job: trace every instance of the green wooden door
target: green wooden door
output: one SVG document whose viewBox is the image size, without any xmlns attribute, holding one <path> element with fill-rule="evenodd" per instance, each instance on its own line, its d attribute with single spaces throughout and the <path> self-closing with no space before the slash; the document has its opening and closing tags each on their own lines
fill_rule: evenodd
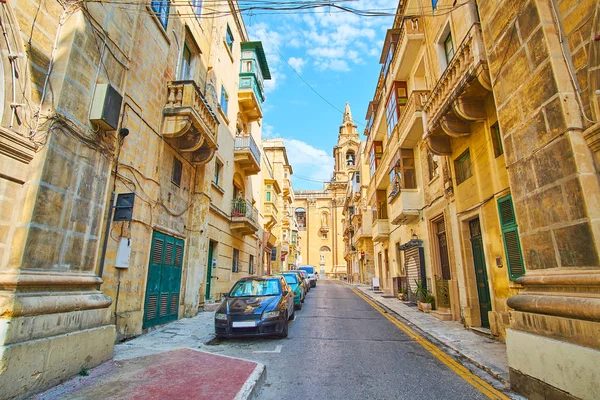
<svg viewBox="0 0 600 400">
<path fill-rule="evenodd" d="M 481 323 L 482 327 L 490 328 L 489 321 L 488 312 L 492 311 L 491 304 L 491 298 L 489 290 L 489 284 L 486 269 L 482 237 L 480 227 L 479 219 L 477 218 L 469 222 L 473 258 L 475 270 L 477 289 L 479 300 L 479 304 L 481 316 Z"/>
<path fill-rule="evenodd" d="M 214 250 L 215 242 L 211 241 L 210 240 L 209 243 L 208 255 L 207 268 L 206 288 L 205 299 L 208 300 L 212 297 L 210 295 L 211 293 L 212 269 L 212 262 Z"/>
<path fill-rule="evenodd" d="M 166 323 L 177 319 L 181 281 L 184 244 L 183 240 L 158 232 L 154 232 L 152 241 L 145 300 L 145 307 L 143 328 Z"/>
</svg>

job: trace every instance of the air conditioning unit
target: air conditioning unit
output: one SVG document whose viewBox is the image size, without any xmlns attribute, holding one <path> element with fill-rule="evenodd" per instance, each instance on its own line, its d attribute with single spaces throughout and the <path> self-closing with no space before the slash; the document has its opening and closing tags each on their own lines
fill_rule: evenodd
<svg viewBox="0 0 600 400">
<path fill-rule="evenodd" d="M 107 131 L 117 130 L 119 118 L 123 97 L 118 93 L 116 89 L 109 84 L 97 84 L 92 103 L 90 115 L 90 121 Z"/>
</svg>

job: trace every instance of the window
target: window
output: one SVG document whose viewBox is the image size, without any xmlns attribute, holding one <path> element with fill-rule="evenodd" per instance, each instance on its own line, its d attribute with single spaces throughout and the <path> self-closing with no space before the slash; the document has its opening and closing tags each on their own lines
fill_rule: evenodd
<svg viewBox="0 0 600 400">
<path fill-rule="evenodd" d="M 192 0 L 192 6 L 197 17 L 200 17 L 202 13 L 202 5 L 203 1 L 201 0 Z"/>
<path fill-rule="evenodd" d="M 192 65 L 192 53 L 189 48 L 187 44 L 184 44 L 182 56 L 182 60 L 180 72 L 180 80 L 191 80 L 192 78 L 191 63 Z"/>
<path fill-rule="evenodd" d="M 397 161 L 395 161 L 389 173 L 390 179 L 390 197 L 394 196 L 399 193 L 401 189 L 416 189 L 417 186 L 416 181 L 416 176 L 414 154 L 413 149 L 399 149 L 399 152 L 396 156 Z"/>
<path fill-rule="evenodd" d="M 322 239 L 327 239 L 328 237 L 328 236 L 327 232 L 323 232 L 322 235 Z"/>
<path fill-rule="evenodd" d="M 251 255 L 249 257 L 249 273 L 250 275 L 254 274 L 254 257 L 255 256 Z"/>
<path fill-rule="evenodd" d="M 374 141 L 372 147 L 371 146 L 370 159 L 370 172 L 371 178 L 375 173 L 377 168 L 382 157 L 383 150 L 383 146 L 381 141 Z"/>
<path fill-rule="evenodd" d="M 519 237 L 517 224 L 511 197 L 511 194 L 498 200 L 499 213 L 504 244 L 510 280 L 513 280 L 521 276 L 525 273 L 525 269 L 522 254 Z"/>
<path fill-rule="evenodd" d="M 397 124 L 403 108 L 408 103 L 407 87 L 407 83 L 402 81 L 395 81 L 392 87 L 393 90 L 390 93 L 386 107 L 386 115 L 388 138 L 390 138 L 394 129 Z"/>
<path fill-rule="evenodd" d="M 234 40 L 233 35 L 229 26 L 230 25 L 227 25 L 226 36 L 226 43 L 230 51 L 233 51 L 233 46 Z"/>
<path fill-rule="evenodd" d="M 454 47 L 451 33 L 449 33 L 443 43 L 446 60 L 446 65 L 450 65 L 449 64 L 452 59 L 454 55 Z"/>
<path fill-rule="evenodd" d="M 269 191 L 267 192 L 266 193 L 266 200 L 267 202 L 271 202 L 271 192 Z"/>
<path fill-rule="evenodd" d="M 161 1 L 151 1 L 151 7 L 153 11 L 154 11 L 160 22 L 162 26 L 166 29 L 167 27 L 169 13 L 170 5 L 170 1 L 163 0 Z"/>
<path fill-rule="evenodd" d="M 277 249 L 272 249 L 271 254 L 271 261 L 276 261 L 277 259 Z"/>
<path fill-rule="evenodd" d="M 429 180 L 433 179 L 439 175 L 439 156 L 436 155 L 429 151 L 427 153 L 427 157 L 429 173 Z"/>
<path fill-rule="evenodd" d="M 221 86 L 221 91 L 220 108 L 225 115 L 227 116 L 228 106 L 228 95 L 224 87 L 225 86 Z"/>
<path fill-rule="evenodd" d="M 182 173 L 182 164 L 180 160 L 175 157 L 173 159 L 173 164 L 171 182 L 177 186 L 179 187 L 181 183 Z"/>
<path fill-rule="evenodd" d="M 298 228 L 301 231 L 306 229 L 306 213 L 305 209 L 301 208 L 299 208 L 295 210 L 295 212 Z"/>
<path fill-rule="evenodd" d="M 463 182 L 467 179 L 472 176 L 471 166 L 470 153 L 468 149 L 454 161 L 455 172 L 457 184 L 459 184 Z"/>
<path fill-rule="evenodd" d="M 432 9 L 434 9 L 434 11 L 437 7 L 438 0 L 432 0 Z"/>
<path fill-rule="evenodd" d="M 253 71 L 253 61 L 251 60 L 246 60 L 242 62 L 242 72 L 247 73 L 252 73 Z"/>
<path fill-rule="evenodd" d="M 234 248 L 233 250 L 232 265 L 232 272 L 239 272 L 239 250 Z"/>
<path fill-rule="evenodd" d="M 394 54 L 396 45 L 396 42 L 391 42 L 386 57 L 383 67 L 383 74 L 384 78 L 386 76 L 390 66 L 393 59 Z"/>
<path fill-rule="evenodd" d="M 376 205 L 372 209 L 373 217 L 373 221 L 380 219 L 388 219 L 387 210 L 387 204 L 388 202 L 386 196 L 386 190 L 377 190 L 376 195 Z"/>
<path fill-rule="evenodd" d="M 358 171 L 356 171 L 354 176 L 355 180 L 356 185 L 357 184 L 358 184 L 362 183 L 360 181 L 360 172 Z"/>
<path fill-rule="evenodd" d="M 502 138 L 498 123 L 497 122 L 490 127 L 491 135 L 492 142 L 494 150 L 494 154 L 496 158 L 503 154 Z"/>
<path fill-rule="evenodd" d="M 217 158 L 215 161 L 215 169 L 213 179 L 213 183 L 218 186 L 220 187 L 221 178 L 223 165 Z"/>
</svg>

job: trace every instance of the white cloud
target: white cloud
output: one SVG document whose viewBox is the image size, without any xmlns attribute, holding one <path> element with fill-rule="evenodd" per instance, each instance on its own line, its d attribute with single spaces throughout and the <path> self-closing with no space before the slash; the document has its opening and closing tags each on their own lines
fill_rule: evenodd
<svg viewBox="0 0 600 400">
<path fill-rule="evenodd" d="M 299 180 L 300 177 L 321 182 L 329 181 L 334 165 L 333 157 L 323 150 L 316 148 L 305 142 L 295 139 L 284 139 L 285 144 L 289 161 L 294 170 L 294 174 Z"/>
<path fill-rule="evenodd" d="M 342 72 L 346 72 L 350 71 L 350 68 L 345 60 L 341 59 L 330 59 L 332 60 L 316 61 L 315 64 L 319 70 L 324 71 L 329 70 Z"/>
<path fill-rule="evenodd" d="M 297 57 L 290 57 L 288 60 L 289 65 L 295 70 L 300 74 L 306 62 L 303 58 Z"/>
</svg>

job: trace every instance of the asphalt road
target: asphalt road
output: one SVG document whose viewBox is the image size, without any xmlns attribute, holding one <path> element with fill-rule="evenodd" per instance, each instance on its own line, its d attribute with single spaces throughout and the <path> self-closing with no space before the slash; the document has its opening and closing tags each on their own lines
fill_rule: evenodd
<svg viewBox="0 0 600 400">
<path fill-rule="evenodd" d="M 486 397 L 404 333 L 358 296 L 347 286 L 331 281 L 319 281 L 317 287 L 308 294 L 303 308 L 290 323 L 288 339 L 241 339 L 217 341 L 210 351 L 257 361 L 267 365 L 267 378 L 259 394 L 259 400 L 282 399 L 445 399 L 482 399 Z"/>
</svg>

